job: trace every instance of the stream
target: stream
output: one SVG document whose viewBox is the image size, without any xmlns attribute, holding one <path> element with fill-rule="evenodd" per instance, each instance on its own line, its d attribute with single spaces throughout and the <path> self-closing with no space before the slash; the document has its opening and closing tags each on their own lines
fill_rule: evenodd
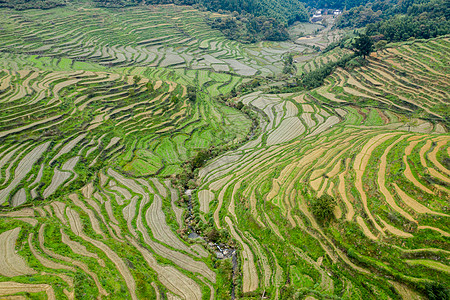
<svg viewBox="0 0 450 300">
<path fill-rule="evenodd" d="M 201 239 L 208 243 L 208 247 L 215 253 L 217 259 L 227 259 L 232 258 L 232 266 L 233 266 L 232 270 L 231 291 L 231 299 L 236 299 L 235 294 L 235 278 L 238 272 L 238 264 L 236 252 L 236 249 L 233 248 L 226 244 L 220 243 L 220 244 L 210 241 L 206 237 L 202 237 L 201 232 L 196 232 L 193 227 L 188 224 L 187 226 L 190 230 L 188 237 L 190 239 Z M 192 194 L 193 190 L 190 189 L 186 189 L 184 194 L 188 196 L 188 217 L 185 219 L 188 221 L 194 219 L 192 212 Z"/>
</svg>

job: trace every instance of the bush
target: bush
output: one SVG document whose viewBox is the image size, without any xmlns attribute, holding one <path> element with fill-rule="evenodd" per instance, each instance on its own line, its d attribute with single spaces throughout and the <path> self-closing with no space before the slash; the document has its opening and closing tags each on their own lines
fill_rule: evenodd
<svg viewBox="0 0 450 300">
<path fill-rule="evenodd" d="M 434 282 L 432 283 L 427 283 L 425 287 L 425 292 L 428 299 L 433 300 L 446 300 L 450 299 L 450 292 L 449 288 L 448 288 L 443 285 L 439 283 Z"/>
<path fill-rule="evenodd" d="M 311 210 L 315 217 L 320 223 L 325 224 L 331 220 L 334 217 L 333 212 L 336 205 L 336 202 L 334 198 L 328 195 L 323 195 L 322 197 L 316 198 L 311 201 Z"/>
<path fill-rule="evenodd" d="M 192 162 L 192 168 L 193 170 L 202 167 L 210 157 L 210 152 L 207 150 L 202 150 L 204 151 L 199 151 L 195 157 Z"/>
<path fill-rule="evenodd" d="M 187 89 L 187 97 L 191 102 L 195 102 L 197 98 L 197 88 L 193 86 L 188 86 Z"/>
<path fill-rule="evenodd" d="M 207 233 L 207 237 L 210 241 L 215 242 L 216 242 L 220 239 L 221 235 L 220 237 L 220 232 L 218 231 L 214 228 L 213 228 Z"/>
</svg>

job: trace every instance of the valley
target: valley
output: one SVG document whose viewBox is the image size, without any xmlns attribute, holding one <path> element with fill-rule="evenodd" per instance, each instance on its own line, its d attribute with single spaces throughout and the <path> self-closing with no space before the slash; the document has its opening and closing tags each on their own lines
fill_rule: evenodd
<svg viewBox="0 0 450 300">
<path fill-rule="evenodd" d="M 335 68 L 316 89 L 283 88 L 311 73 L 354 54 L 352 50 L 338 47 L 327 49 L 351 31 L 300 22 L 290 28 L 291 34 L 309 35 L 286 41 L 261 41 L 250 45 L 229 39 L 206 23 L 205 18 L 219 14 L 184 5 L 143 5 L 119 8 L 96 7 L 89 2 L 78 1 L 47 10 L 0 10 L 0 299 L 430 299 L 430 294 L 442 295 L 450 283 L 449 250 L 450 137 L 449 128 L 450 71 L 448 57 L 450 36 L 391 43 L 371 53 L 364 64 Z M 292 57 L 292 73 L 285 72 L 288 58 Z M 230 249 L 225 257 L 217 248 Z"/>
</svg>

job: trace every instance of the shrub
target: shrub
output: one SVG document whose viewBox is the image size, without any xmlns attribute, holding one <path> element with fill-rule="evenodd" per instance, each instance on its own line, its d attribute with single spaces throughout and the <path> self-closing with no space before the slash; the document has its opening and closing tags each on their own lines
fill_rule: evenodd
<svg viewBox="0 0 450 300">
<path fill-rule="evenodd" d="M 333 212 L 336 205 L 336 202 L 334 198 L 328 195 L 323 195 L 322 197 L 316 198 L 311 201 L 311 210 L 315 217 L 320 223 L 325 224 L 331 220 L 334 217 Z"/>
<path fill-rule="evenodd" d="M 425 286 L 425 292 L 429 300 L 446 300 L 450 299 L 450 292 L 449 288 L 448 288 L 443 285 L 439 283 L 434 282 L 432 283 L 427 283 Z"/>
</svg>

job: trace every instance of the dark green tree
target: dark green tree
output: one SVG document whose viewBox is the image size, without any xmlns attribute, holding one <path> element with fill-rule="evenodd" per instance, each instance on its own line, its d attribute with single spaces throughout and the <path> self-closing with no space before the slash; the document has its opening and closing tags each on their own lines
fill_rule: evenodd
<svg viewBox="0 0 450 300">
<path fill-rule="evenodd" d="M 202 150 L 200 151 L 199 151 L 192 161 L 192 170 L 194 170 L 203 166 L 210 157 L 210 152 L 207 150 Z"/>
<path fill-rule="evenodd" d="M 197 88 L 193 86 L 188 86 L 187 89 L 187 96 L 189 100 L 189 101 L 194 102 L 196 101 L 197 97 Z"/>
<path fill-rule="evenodd" d="M 325 224 L 329 221 L 334 217 L 333 212 L 336 205 L 336 202 L 334 198 L 328 195 L 323 195 L 322 197 L 316 198 L 311 201 L 311 210 L 315 217 L 320 223 Z"/>
<path fill-rule="evenodd" d="M 429 300 L 437 300 L 439 299 L 442 300 L 448 300 L 450 297 L 450 289 L 440 283 L 434 282 L 430 283 L 425 284 L 425 292 Z"/>
<path fill-rule="evenodd" d="M 362 34 L 357 37 L 353 45 L 354 50 L 356 54 L 356 55 L 361 56 L 365 59 L 373 50 L 373 42 L 371 38 L 371 37 L 366 34 Z"/>
</svg>

